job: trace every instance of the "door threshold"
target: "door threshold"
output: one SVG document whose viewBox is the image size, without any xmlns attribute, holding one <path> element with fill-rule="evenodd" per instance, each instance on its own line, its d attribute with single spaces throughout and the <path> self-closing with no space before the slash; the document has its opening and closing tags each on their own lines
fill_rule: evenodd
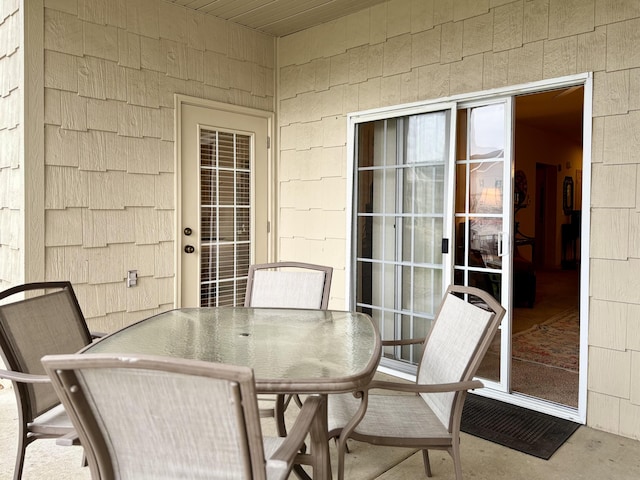
<svg viewBox="0 0 640 480">
<path fill-rule="evenodd" d="M 515 392 L 509 393 L 488 386 L 484 388 L 472 390 L 474 394 L 501 401 L 535 411 L 582 424 L 587 423 L 581 418 L 578 408 L 560 404 L 524 394 Z M 414 383 L 417 380 L 415 374 L 394 369 L 387 366 L 379 365 L 376 371 Z M 490 383 L 485 379 L 479 379 L 486 384 Z"/>
<path fill-rule="evenodd" d="M 515 392 L 509 393 L 489 388 L 481 388 L 472 392 L 478 395 L 483 396 L 546 414 L 578 423 L 586 424 L 580 417 L 578 408 L 562 405 L 557 403 Z"/>
</svg>

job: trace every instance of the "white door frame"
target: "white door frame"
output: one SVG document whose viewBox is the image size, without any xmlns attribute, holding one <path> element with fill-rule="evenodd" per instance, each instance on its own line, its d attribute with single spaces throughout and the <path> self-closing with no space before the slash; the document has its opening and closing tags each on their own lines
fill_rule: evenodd
<svg viewBox="0 0 640 480">
<path fill-rule="evenodd" d="M 580 255 L 582 260 L 580 270 L 580 332 L 578 409 L 560 406 L 542 400 L 497 390 L 479 389 L 477 393 L 552 415 L 585 424 L 587 411 L 588 326 L 589 322 L 589 287 L 590 283 L 589 260 L 591 199 L 592 139 L 592 119 L 593 75 L 590 71 L 579 74 L 476 92 L 468 93 L 426 101 L 380 108 L 348 114 L 347 135 L 347 184 L 353 186 L 355 158 L 355 133 L 357 124 L 365 120 L 421 113 L 431 105 L 436 104 L 475 102 L 507 95 L 512 96 L 580 85 L 584 86 L 583 131 L 583 178 Z M 345 298 L 347 307 L 353 305 L 353 296 L 352 285 L 354 273 L 350 259 L 353 252 L 353 192 L 351 188 L 347 193 L 347 224 L 346 249 L 348 261 L 345 266 Z M 414 376 L 385 369 L 386 372 L 412 380 L 416 380 Z"/>
<path fill-rule="evenodd" d="M 182 216 L 182 122 L 182 106 L 191 105 L 226 112 L 258 117 L 266 119 L 268 124 L 268 136 L 270 143 L 267 150 L 268 172 L 268 196 L 267 219 L 269 230 L 267 236 L 268 242 L 267 249 L 268 261 L 272 261 L 275 257 L 276 234 L 275 223 L 275 205 L 276 201 L 275 174 L 275 169 L 273 152 L 275 148 L 273 139 L 274 113 L 262 110 L 245 107 L 179 94 L 174 94 L 174 138 L 175 178 L 174 191 L 175 217 L 174 240 L 175 244 L 174 253 L 174 269 L 175 273 L 174 286 L 174 305 L 179 309 L 182 304 L 181 281 L 182 271 L 181 240 Z"/>
</svg>

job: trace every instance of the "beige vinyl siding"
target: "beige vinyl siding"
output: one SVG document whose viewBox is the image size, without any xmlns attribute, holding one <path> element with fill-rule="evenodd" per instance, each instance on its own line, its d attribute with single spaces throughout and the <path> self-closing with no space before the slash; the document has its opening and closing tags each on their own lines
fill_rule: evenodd
<svg viewBox="0 0 640 480">
<path fill-rule="evenodd" d="M 640 261 L 640 189 L 638 146 L 640 99 L 640 6 L 633 0 L 393 0 L 278 40 L 277 65 L 274 38 L 158 0 L 27 0 L 42 9 L 44 44 L 41 76 L 42 124 L 29 127 L 44 136 L 44 158 L 39 159 L 45 186 L 41 191 L 25 186 L 22 154 L 27 141 L 18 120 L 26 113 L 21 74 L 26 55 L 18 0 L 1 0 L 0 13 L 0 289 L 43 271 L 45 280 L 68 279 L 73 282 L 92 328 L 109 331 L 173 306 L 175 237 L 174 94 L 178 93 L 277 112 L 277 255 L 279 259 L 317 262 L 334 266 L 331 308 L 344 308 L 347 182 L 346 115 L 350 112 L 489 89 L 589 71 L 594 72 L 591 231 L 591 278 L 587 423 L 592 427 L 640 439 L 640 349 L 640 299 L 637 274 Z M 43 225 L 43 258 L 25 253 L 25 201 L 42 206 L 31 221 Z M 123 278 L 128 269 L 139 270 L 139 287 L 127 289 Z M 38 253 L 38 237 L 27 246 Z M 26 48 L 39 48 L 35 39 Z"/>
<path fill-rule="evenodd" d="M 351 112 L 502 87 L 590 71 L 594 73 L 591 253 L 591 277 L 587 424 L 633 438 L 640 438 L 640 376 L 634 373 L 640 364 L 640 323 L 636 319 L 640 303 L 637 273 L 640 267 L 640 135 L 640 8 L 636 2 L 613 0 L 391 0 L 366 10 L 280 39 L 278 44 L 280 153 L 278 182 L 281 199 L 279 206 L 280 256 L 297 257 L 333 265 L 332 305 L 343 305 L 346 227 L 346 190 L 336 193 L 345 179 L 346 140 L 346 114 Z M 333 226 L 323 229 L 317 227 L 330 220 Z"/>
<path fill-rule="evenodd" d="M 22 34 L 21 15 L 18 0 L 6 0 L 0 6 L 0 290 L 21 282 L 25 275 L 23 259 L 24 251 L 24 212 L 23 191 L 24 166 L 21 154 L 23 131 L 21 123 L 23 89 L 21 85 L 22 67 L 22 53 L 24 49 L 21 43 Z"/>
<path fill-rule="evenodd" d="M 85 0 L 66 2 L 48 0 L 44 2 L 44 53 L 45 217 L 45 280 L 71 279 L 84 312 L 92 328 L 109 331 L 174 306 L 175 234 L 174 94 L 183 94 L 270 111 L 274 110 L 274 39 L 269 36 L 165 2 L 145 0 Z M 125 288 L 126 270 L 138 270 L 138 287 Z"/>
</svg>

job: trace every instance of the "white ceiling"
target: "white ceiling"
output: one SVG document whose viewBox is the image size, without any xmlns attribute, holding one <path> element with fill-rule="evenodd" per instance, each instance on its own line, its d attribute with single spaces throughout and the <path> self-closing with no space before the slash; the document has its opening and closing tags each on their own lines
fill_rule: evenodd
<svg viewBox="0 0 640 480">
<path fill-rule="evenodd" d="M 565 89 L 555 90 L 525 95 L 516 96 L 516 122 L 522 122 L 540 130 L 553 132 L 566 137 L 577 144 L 582 144 L 583 138 L 582 128 L 583 124 L 584 92 L 583 87 L 570 87 Z"/>
<path fill-rule="evenodd" d="M 318 25 L 381 3 L 386 0 L 166 0 L 166 1 L 237 23 L 274 36 L 284 36 Z"/>
</svg>

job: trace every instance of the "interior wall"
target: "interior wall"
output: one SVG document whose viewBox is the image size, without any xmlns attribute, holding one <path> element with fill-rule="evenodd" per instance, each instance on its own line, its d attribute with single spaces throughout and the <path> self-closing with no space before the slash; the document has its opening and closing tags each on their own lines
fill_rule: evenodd
<svg viewBox="0 0 640 480">
<path fill-rule="evenodd" d="M 146 0 L 94 0 L 65 2 L 44 2 L 44 33 L 45 231 L 45 260 L 46 280 L 66 279 L 72 281 L 88 323 L 96 330 L 110 331 L 174 306 L 175 215 L 174 94 L 183 94 L 273 112 L 275 45 L 273 37 L 166 2 Z M 138 270 L 138 286 L 126 289 L 126 271 Z"/>
<path fill-rule="evenodd" d="M 280 254 L 298 255 L 317 248 L 335 269 L 332 293 L 345 288 L 344 267 L 348 232 L 346 206 L 350 188 L 346 183 L 347 159 L 346 119 L 348 113 L 520 84 L 585 72 L 594 72 L 591 196 L 590 259 L 581 259 L 589 267 L 591 286 L 583 286 L 589 295 L 589 350 L 587 423 L 593 427 L 640 439 L 640 377 L 631 375 L 640 365 L 640 290 L 636 288 L 640 262 L 640 194 L 637 132 L 640 128 L 640 10 L 636 3 L 613 0 L 452 1 L 390 0 L 379 5 L 278 40 L 279 191 L 293 193 L 279 204 Z M 340 298 L 334 298 L 333 307 L 340 305 Z"/>
<path fill-rule="evenodd" d="M 561 135 L 555 133 L 530 126 L 516 118 L 514 146 L 515 150 L 515 169 L 524 171 L 527 179 L 528 191 L 527 207 L 520 210 L 517 214 L 516 221 L 520 222 L 520 230 L 525 234 L 532 237 L 536 236 L 535 218 L 540 199 L 537 198 L 536 185 L 536 164 L 541 164 L 553 166 L 557 169 L 556 196 L 557 201 L 554 210 L 545 213 L 545 221 L 555 223 L 554 255 L 550 263 L 552 267 L 561 268 L 561 225 L 570 222 L 570 217 L 564 214 L 562 200 L 564 177 L 569 176 L 574 180 L 574 210 L 579 208 L 575 201 L 579 196 L 576 186 L 577 172 L 582 170 L 582 147 Z M 527 259 L 531 260 L 531 249 L 523 248 L 521 252 Z"/>
</svg>

